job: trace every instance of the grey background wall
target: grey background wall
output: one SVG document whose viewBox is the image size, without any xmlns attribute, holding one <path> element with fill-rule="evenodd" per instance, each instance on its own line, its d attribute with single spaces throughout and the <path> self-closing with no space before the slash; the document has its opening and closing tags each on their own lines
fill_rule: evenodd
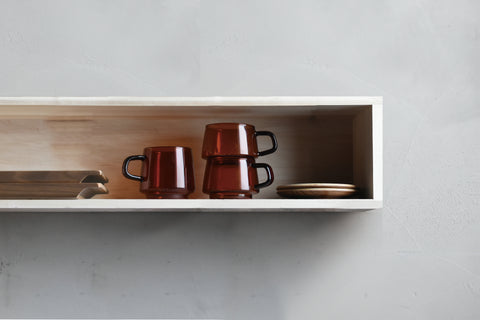
<svg viewBox="0 0 480 320">
<path fill-rule="evenodd" d="M 355 214 L 222 214 L 154 214 L 134 213 L 112 214 L 32 214 L 4 213 L 0 215 L 0 317 L 125 317 L 263 319 L 480 319 L 480 18 L 480 2 L 461 0 L 372 1 L 194 1 L 0 1 L 0 96 L 120 96 L 271 95 L 383 95 L 385 100 L 384 121 L 385 209 Z"/>
</svg>

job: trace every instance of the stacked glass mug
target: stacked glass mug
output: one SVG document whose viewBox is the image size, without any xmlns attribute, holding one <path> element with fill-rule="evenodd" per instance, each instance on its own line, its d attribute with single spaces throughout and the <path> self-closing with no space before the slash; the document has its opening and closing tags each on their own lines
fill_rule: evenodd
<svg viewBox="0 0 480 320">
<path fill-rule="evenodd" d="M 270 154 L 276 151 L 278 146 L 275 135 L 269 131 L 256 131 L 253 125 L 242 123 L 215 123 L 206 125 L 203 143 L 202 154 L 202 158 L 207 160 L 203 184 L 203 192 L 209 195 L 211 199 L 251 199 L 253 194 L 258 193 L 259 189 L 267 187 L 273 183 L 274 177 L 272 168 L 267 163 L 256 163 L 256 158 L 262 156 Z M 270 149 L 262 151 L 258 151 L 257 138 L 260 136 L 266 136 L 271 139 L 272 145 Z M 262 168 L 266 171 L 266 181 L 259 183 L 257 169 Z"/>
</svg>

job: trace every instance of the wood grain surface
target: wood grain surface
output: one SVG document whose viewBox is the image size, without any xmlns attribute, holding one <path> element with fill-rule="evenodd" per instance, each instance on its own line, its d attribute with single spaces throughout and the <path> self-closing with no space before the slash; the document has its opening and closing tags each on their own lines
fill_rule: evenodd
<svg viewBox="0 0 480 320">
<path fill-rule="evenodd" d="M 108 193 L 107 187 L 100 183 L 0 183 L 0 199 L 87 199 L 99 194 L 104 194 Z"/>
<path fill-rule="evenodd" d="M 83 182 L 98 183 L 107 183 L 108 179 L 101 170 L 81 170 L 51 171 L 46 170 L 42 171 L 0 171 L 0 183 L 37 183 L 41 182 L 56 183 L 79 183 Z"/>
</svg>

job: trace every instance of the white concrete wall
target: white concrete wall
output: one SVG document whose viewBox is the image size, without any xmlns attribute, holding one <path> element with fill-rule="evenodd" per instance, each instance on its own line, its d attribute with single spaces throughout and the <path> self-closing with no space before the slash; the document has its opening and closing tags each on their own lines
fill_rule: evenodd
<svg viewBox="0 0 480 320">
<path fill-rule="evenodd" d="M 210 95 L 384 95 L 385 209 L 357 214 L 68 214 L 0 214 L 0 317 L 125 317 L 266 319 L 480 319 L 480 2 L 472 0 L 360 1 L 169 1 L 0 1 L 0 96 Z"/>
</svg>

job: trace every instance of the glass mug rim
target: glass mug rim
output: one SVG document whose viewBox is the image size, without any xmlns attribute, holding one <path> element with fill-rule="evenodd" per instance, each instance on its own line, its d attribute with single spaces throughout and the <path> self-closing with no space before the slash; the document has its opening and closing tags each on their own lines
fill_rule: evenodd
<svg viewBox="0 0 480 320">
<path fill-rule="evenodd" d="M 178 149 L 186 149 L 191 151 L 191 149 L 190 147 L 178 146 L 157 146 L 153 147 L 145 147 L 143 151 L 150 150 L 157 152 L 161 152 L 163 151 L 165 152 L 172 151 Z"/>
<path fill-rule="evenodd" d="M 248 127 L 254 129 L 255 129 L 255 126 L 250 124 L 244 123 L 226 122 L 220 122 L 216 123 L 211 123 L 206 125 L 206 127 L 215 127 L 226 126 L 237 127 L 235 128 L 242 127 Z"/>
<path fill-rule="evenodd" d="M 202 158 L 206 159 L 215 156 L 236 156 L 240 157 L 247 156 L 255 157 L 262 156 L 273 153 L 277 150 L 278 146 L 275 134 L 269 131 L 257 131 L 254 125 L 245 123 L 225 122 L 207 124 L 205 127 L 202 149 Z M 261 151 L 258 150 L 257 137 L 259 136 L 268 136 L 272 143 L 272 147 L 269 149 Z"/>
</svg>

